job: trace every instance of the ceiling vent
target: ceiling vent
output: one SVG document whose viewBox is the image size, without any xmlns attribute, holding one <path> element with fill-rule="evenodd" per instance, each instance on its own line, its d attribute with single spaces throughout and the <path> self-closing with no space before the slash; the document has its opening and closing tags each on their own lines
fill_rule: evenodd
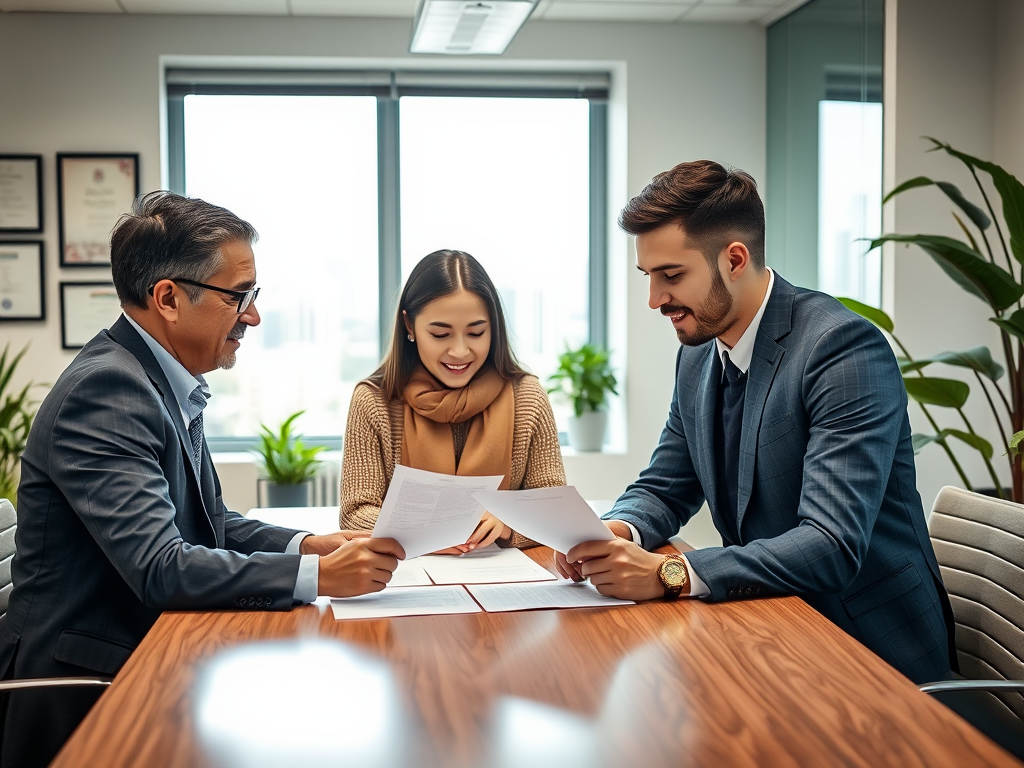
<svg viewBox="0 0 1024 768">
<path fill-rule="evenodd" d="M 410 53 L 462 55 L 481 54 L 499 55 L 503 53 L 536 6 L 538 0 L 482 0 L 478 2 L 443 0 L 419 0 L 410 47 Z"/>
</svg>

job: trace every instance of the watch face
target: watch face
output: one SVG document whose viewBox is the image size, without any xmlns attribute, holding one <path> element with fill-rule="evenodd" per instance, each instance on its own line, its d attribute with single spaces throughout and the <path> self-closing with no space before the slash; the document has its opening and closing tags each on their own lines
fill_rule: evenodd
<svg viewBox="0 0 1024 768">
<path fill-rule="evenodd" d="M 671 559 L 664 562 L 662 566 L 662 573 L 665 583 L 670 586 L 681 586 L 685 577 L 685 568 L 682 563 L 677 560 Z"/>
</svg>

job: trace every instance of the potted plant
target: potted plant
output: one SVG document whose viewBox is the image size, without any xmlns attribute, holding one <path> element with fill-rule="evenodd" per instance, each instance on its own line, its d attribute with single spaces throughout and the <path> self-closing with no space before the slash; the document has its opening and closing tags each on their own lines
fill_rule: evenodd
<svg viewBox="0 0 1024 768">
<path fill-rule="evenodd" d="M 579 451 L 600 451 L 604 443 L 607 424 L 607 393 L 618 394 L 616 390 L 617 381 L 611 369 L 608 352 L 588 343 L 576 349 L 569 348 L 560 356 L 558 369 L 549 378 L 549 393 L 560 393 L 569 399 L 573 405 L 574 413 L 570 418 L 568 427 L 570 446 Z"/>
<path fill-rule="evenodd" d="M 294 421 L 305 412 L 298 411 L 287 418 L 276 431 L 260 424 L 259 446 L 255 449 L 262 461 L 262 473 L 267 481 L 268 505 L 272 507 L 308 506 L 310 502 L 312 480 L 320 463 L 317 456 L 326 446 L 304 446 L 300 434 L 292 432 Z"/>
<path fill-rule="evenodd" d="M 30 382 L 17 392 L 9 392 L 8 387 L 20 361 L 27 351 L 27 346 L 12 358 L 9 358 L 9 343 L 0 356 L 0 498 L 6 498 L 16 505 L 16 495 L 19 478 L 20 459 L 24 451 L 35 413 L 36 402 L 29 398 L 29 394 L 34 384 Z"/>
<path fill-rule="evenodd" d="M 924 375 L 924 369 L 937 363 L 971 370 L 990 408 L 1007 450 L 1011 473 L 1013 501 L 1024 502 L 1024 477 L 1016 449 L 1024 435 L 1024 302 L 1024 187 L 1018 179 L 996 164 L 967 155 L 931 137 L 932 151 L 942 151 L 965 164 L 977 185 L 984 207 L 969 201 L 954 184 L 921 176 L 906 181 L 887 194 L 883 202 L 910 190 L 935 185 L 962 214 L 952 213 L 965 239 L 923 234 L 884 234 L 871 242 L 872 250 L 889 241 L 922 248 L 957 285 L 986 304 L 992 312 L 991 321 L 999 328 L 1002 365 L 996 362 L 985 345 L 964 351 L 946 352 L 921 360 L 914 360 L 898 341 L 908 395 L 921 404 L 935 434 L 914 436 L 916 449 L 934 441 L 945 450 L 967 490 L 974 490 L 955 455 L 952 444 L 980 452 L 997 495 L 1005 495 L 992 462 L 993 445 L 978 434 L 962 410 L 972 388 L 959 380 Z M 846 300 L 848 306 L 892 334 L 892 321 L 877 309 Z M 957 428 L 942 428 L 927 409 L 931 405 L 958 411 Z M 999 197 L 1006 233 L 979 175 L 988 174 Z"/>
</svg>

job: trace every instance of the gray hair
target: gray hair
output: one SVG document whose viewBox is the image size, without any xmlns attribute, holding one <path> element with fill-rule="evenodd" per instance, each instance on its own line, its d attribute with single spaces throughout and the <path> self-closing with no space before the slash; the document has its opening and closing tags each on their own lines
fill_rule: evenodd
<svg viewBox="0 0 1024 768">
<path fill-rule="evenodd" d="M 162 279 L 183 278 L 199 282 L 207 282 L 223 265 L 221 247 L 226 243 L 239 240 L 252 244 L 259 237 L 252 226 L 226 209 L 195 198 L 189 198 L 165 191 L 154 191 L 135 199 L 131 213 L 122 215 L 111 234 L 111 262 L 113 282 L 122 306 L 132 306 L 144 309 L 148 307 L 148 296 L 153 286 Z M 202 298 L 202 288 L 182 283 L 182 288 L 193 304 Z"/>
</svg>

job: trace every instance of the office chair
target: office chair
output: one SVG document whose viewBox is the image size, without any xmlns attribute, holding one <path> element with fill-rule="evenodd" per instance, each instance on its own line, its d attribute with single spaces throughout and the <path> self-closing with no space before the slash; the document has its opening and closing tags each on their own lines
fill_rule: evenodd
<svg viewBox="0 0 1024 768">
<path fill-rule="evenodd" d="M 9 596 L 13 586 L 11 567 L 16 548 L 15 540 L 16 522 L 16 510 L 9 500 L 0 498 L 0 616 L 5 615 L 8 606 Z M 102 678 L 76 677 L 25 679 L 0 681 L 0 693 L 21 689 L 52 687 L 85 687 L 108 686 L 111 680 Z"/>
<path fill-rule="evenodd" d="M 963 679 L 937 682 L 920 686 L 920 690 L 935 696 L 1003 747 L 1024 759 L 1024 668 L 1024 506 L 949 486 L 942 488 L 935 502 L 929 524 L 931 540 L 954 613 L 957 657 Z"/>
</svg>

